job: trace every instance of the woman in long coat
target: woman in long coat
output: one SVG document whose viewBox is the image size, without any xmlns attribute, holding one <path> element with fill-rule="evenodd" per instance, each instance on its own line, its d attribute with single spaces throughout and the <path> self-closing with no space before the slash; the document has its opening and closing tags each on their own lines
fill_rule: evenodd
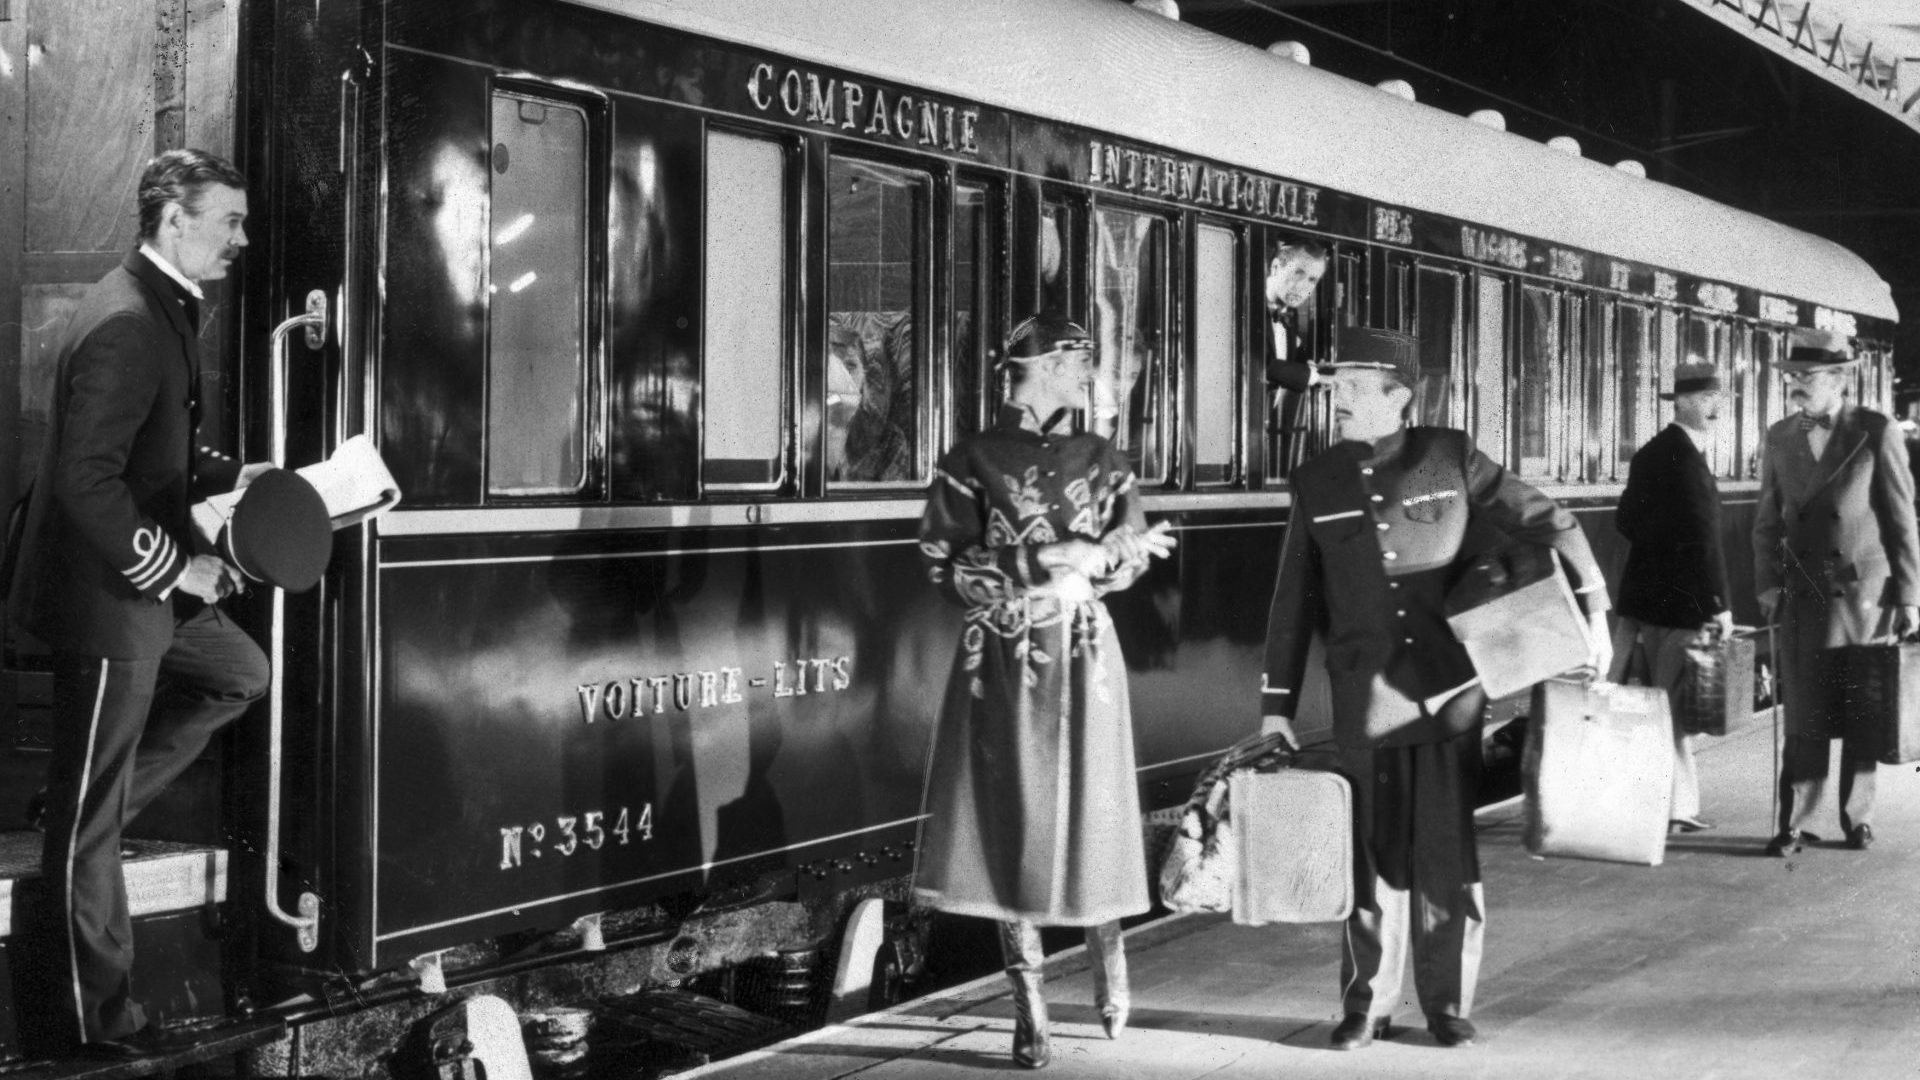
<svg viewBox="0 0 1920 1080">
<path fill-rule="evenodd" d="M 1131 585 L 1154 555 L 1165 555 L 1174 542 L 1163 530 L 1146 530 L 1132 467 L 1105 438 L 1072 432 L 1071 419 L 1096 371 L 1093 339 L 1071 322 L 1041 315 L 1022 324 L 1007 345 L 1010 396 L 993 427 L 960 442 L 944 456 L 931 486 L 919 539 L 931 580 L 967 611 L 929 766 L 915 893 L 936 909 L 998 920 L 1016 1007 L 1014 1060 L 1032 1069 L 1045 1065 L 1049 1049 L 1037 925 L 1086 926 L 1102 1021 L 1111 1038 L 1125 1025 L 1129 1000 L 1118 919 L 1149 909 L 1125 665 L 1101 594 Z"/>
</svg>

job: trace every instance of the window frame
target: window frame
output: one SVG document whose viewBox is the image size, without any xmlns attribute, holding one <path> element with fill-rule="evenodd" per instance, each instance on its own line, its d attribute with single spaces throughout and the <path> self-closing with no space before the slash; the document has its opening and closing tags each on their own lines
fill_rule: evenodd
<svg viewBox="0 0 1920 1080">
<path fill-rule="evenodd" d="M 953 211 L 951 168 L 939 160 L 895 152 L 858 142 L 823 139 L 816 157 L 823 195 L 818 212 L 817 268 L 821 273 L 816 292 L 819 309 L 816 358 L 807 358 L 806 405 L 817 409 L 823 421 L 807 447 L 809 485 L 822 495 L 862 498 L 924 488 L 948 443 L 933 444 L 950 425 L 943 419 L 948 403 L 944 378 L 936 385 L 934 312 L 937 281 L 943 273 L 942 218 L 950 225 Z M 909 315 L 912 325 L 913 368 L 918 395 L 914 410 L 913 455 L 907 478 L 895 480 L 837 480 L 827 477 L 826 366 L 830 355 L 832 248 L 832 194 L 830 189 L 834 163 L 841 160 L 918 174 L 927 178 L 926 201 L 913 224 L 915 246 Z"/>
<path fill-rule="evenodd" d="M 498 143 L 492 117 L 495 101 L 506 98 L 579 111 L 583 120 L 581 192 L 579 399 L 579 474 L 575 484 L 532 491 L 502 492 L 493 491 L 493 408 L 495 397 L 493 360 L 495 171 L 488 163 L 481 293 L 485 303 L 481 334 L 483 339 L 479 498 L 482 506 L 605 501 L 608 489 L 608 358 L 605 329 L 609 278 L 609 151 L 611 139 L 608 102 L 605 96 L 523 78 L 495 77 L 488 85 L 487 151 L 490 158 Z"/>
<path fill-rule="evenodd" d="M 806 200 L 804 177 L 809 154 L 804 140 L 784 130 L 709 118 L 701 127 L 701 224 L 699 234 L 701 281 L 698 292 L 700 403 L 698 419 L 697 493 L 701 500 L 720 498 L 762 499 L 771 496 L 791 496 L 797 493 L 795 433 L 798 410 L 797 349 L 801 336 L 802 260 L 805 252 Z M 735 482 L 710 480 L 708 447 L 710 396 L 707 392 L 710 348 L 707 283 L 710 277 L 708 210 L 710 197 L 711 139 L 717 134 L 772 144 L 781 151 L 781 306 L 779 355 L 777 365 L 780 380 L 775 475 L 768 481 Z"/>
</svg>

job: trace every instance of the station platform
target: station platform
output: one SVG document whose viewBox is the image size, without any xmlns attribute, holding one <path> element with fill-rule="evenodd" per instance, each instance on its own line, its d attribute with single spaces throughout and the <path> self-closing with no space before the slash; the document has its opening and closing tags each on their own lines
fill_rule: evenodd
<svg viewBox="0 0 1920 1080">
<path fill-rule="evenodd" d="M 1771 829 L 1772 728 L 1763 713 L 1753 728 L 1703 745 L 1699 757 L 1707 832 L 1673 836 L 1661 867 L 1530 857 L 1523 847 L 1519 801 L 1482 810 L 1480 840 L 1489 923 L 1474 1019 L 1481 1036 L 1472 1048 L 1438 1047 L 1411 998 L 1397 1011 L 1391 1036 L 1360 1052 L 1333 1052 L 1327 1041 L 1338 1016 L 1339 924 L 1241 927 L 1222 916 L 1169 917 L 1128 933 L 1133 993 L 1132 1026 L 1113 1042 L 1100 1031 L 1084 956 L 1077 949 L 1049 958 L 1046 992 L 1053 1018 L 1053 1061 L 1042 1074 L 1054 1078 L 1465 1078 L 1510 1080 L 1920 1077 L 1920 768 L 1882 766 L 1873 849 L 1858 853 L 1839 844 L 1837 824 L 1811 830 L 1827 839 L 1786 860 L 1763 854 Z M 960 1078 L 1019 1070 L 1010 1060 L 1011 1010 L 1004 977 L 999 974 L 680 1075 L 711 1080 Z"/>
</svg>

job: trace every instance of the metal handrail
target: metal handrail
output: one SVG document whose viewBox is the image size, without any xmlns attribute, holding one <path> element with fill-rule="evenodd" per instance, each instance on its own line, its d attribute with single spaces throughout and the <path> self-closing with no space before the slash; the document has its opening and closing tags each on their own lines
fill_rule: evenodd
<svg viewBox="0 0 1920 1080">
<path fill-rule="evenodd" d="M 267 911 L 276 921 L 296 929 L 301 952 L 315 952 L 318 944 L 319 902 L 314 892 L 302 891 L 297 902 L 297 914 L 290 914 L 280 906 L 278 892 L 280 854 L 281 781 L 284 714 L 284 591 L 272 589 L 269 637 L 270 676 L 269 701 L 269 755 L 264 898 Z M 269 459 L 275 467 L 284 466 L 287 439 L 288 379 L 287 336 L 297 328 L 306 328 L 305 342 L 310 350 L 322 346 L 328 319 L 326 295 L 318 289 L 308 294 L 305 312 L 288 318 L 274 328 L 270 340 L 271 361 L 269 371 L 270 424 Z"/>
</svg>

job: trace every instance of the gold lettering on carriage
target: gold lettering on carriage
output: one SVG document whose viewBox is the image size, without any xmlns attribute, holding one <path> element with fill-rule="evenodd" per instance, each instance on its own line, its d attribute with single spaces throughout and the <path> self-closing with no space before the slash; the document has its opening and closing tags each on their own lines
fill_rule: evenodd
<svg viewBox="0 0 1920 1080">
<path fill-rule="evenodd" d="M 750 102 L 762 113 L 782 112 L 789 118 L 832 129 L 885 138 L 901 144 L 931 147 L 978 156 L 978 128 L 981 112 L 977 107 L 958 106 L 900 91 L 890 98 L 885 88 L 791 66 L 780 72 L 772 63 L 756 63 L 746 85 Z"/>
<path fill-rule="evenodd" d="M 1175 200 L 1307 226 L 1319 226 L 1318 207 L 1321 189 L 1146 150 L 1131 149 L 1099 141 L 1089 141 L 1087 158 L 1089 183 Z"/>
<path fill-rule="evenodd" d="M 1530 259 L 1527 242 L 1516 237 L 1499 234 L 1464 225 L 1460 229 L 1460 245 L 1462 255 L 1471 260 L 1505 266 L 1514 269 L 1527 269 Z"/>
<path fill-rule="evenodd" d="M 746 702 L 746 690 L 769 689 L 775 699 L 845 691 L 851 684 L 851 656 L 775 660 L 770 674 L 747 677 L 743 668 L 731 667 L 653 675 L 639 675 L 606 681 L 581 683 L 575 689 L 583 721 L 590 725 L 600 720 L 615 721 L 670 712 L 686 712 Z"/>
</svg>

